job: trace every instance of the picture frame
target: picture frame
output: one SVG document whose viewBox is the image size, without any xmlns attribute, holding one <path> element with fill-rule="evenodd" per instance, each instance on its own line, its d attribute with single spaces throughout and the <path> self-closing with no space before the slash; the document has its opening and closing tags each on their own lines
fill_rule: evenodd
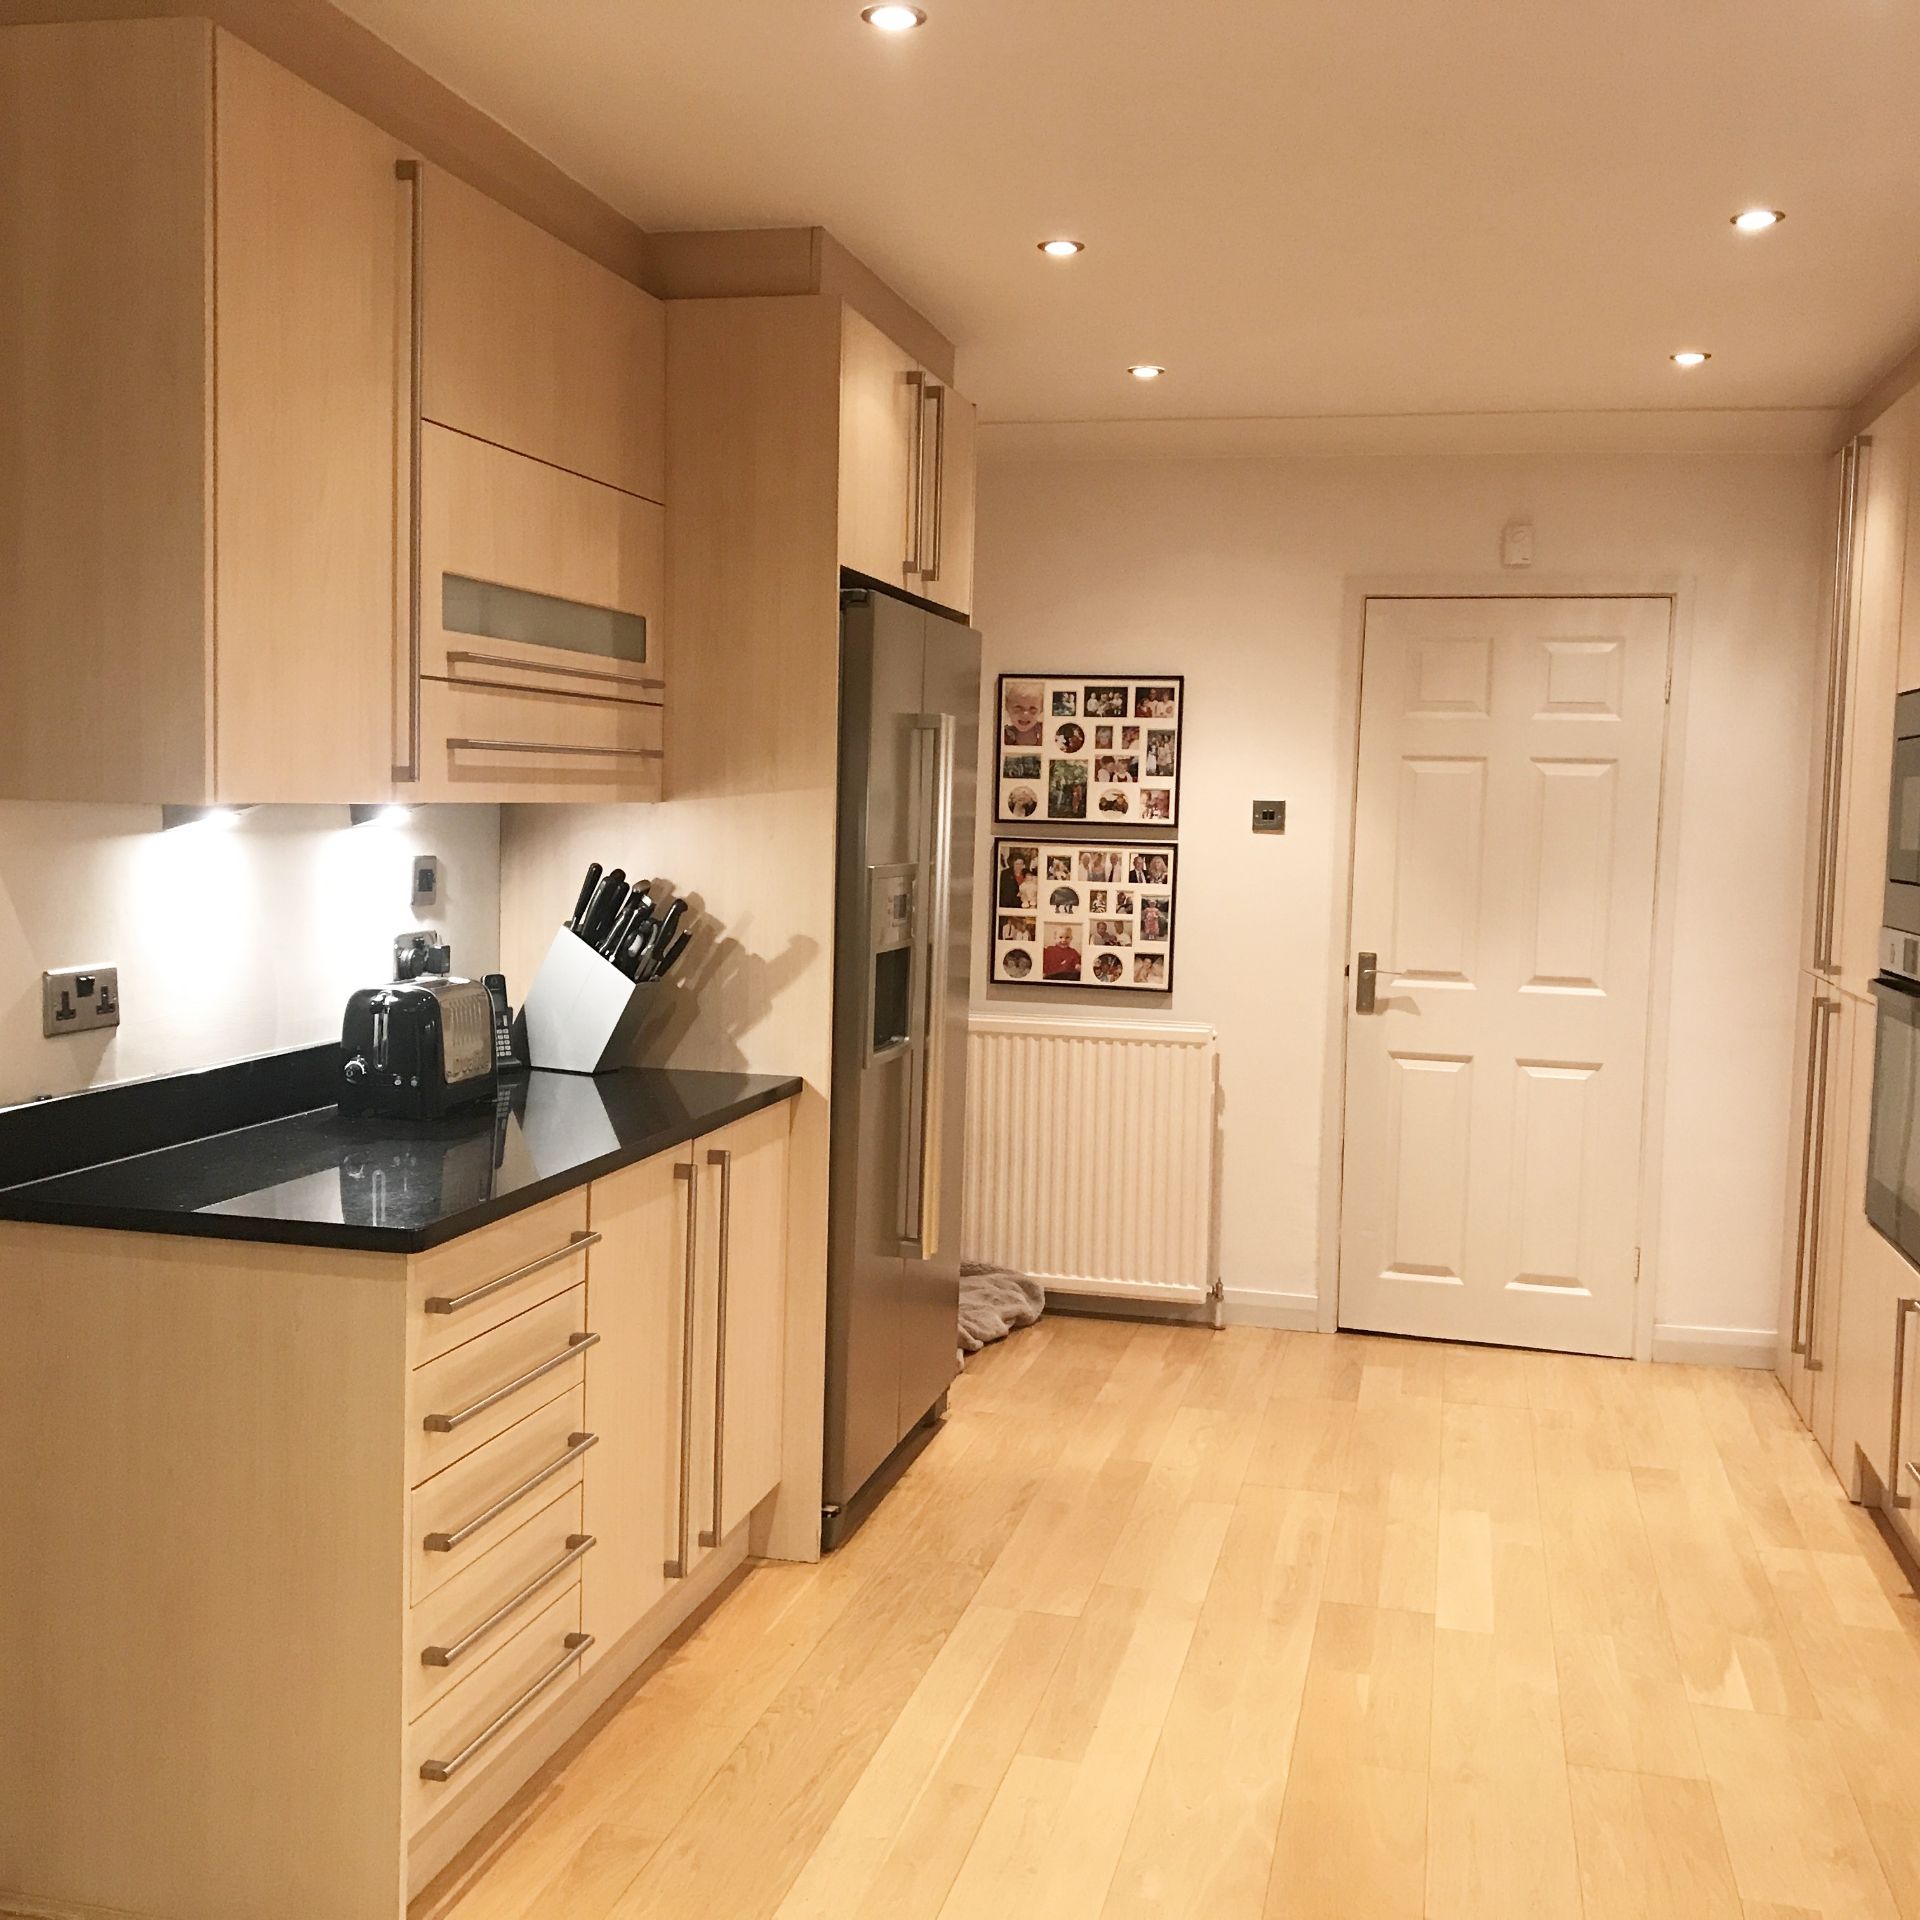
<svg viewBox="0 0 1920 1920">
<path fill-rule="evenodd" d="M 1179 911 L 1176 892 L 1178 847 L 1168 842 L 1078 841 L 996 835 L 993 840 L 989 911 L 989 980 L 995 985 L 1077 987 L 1119 992 L 1171 992 Z"/>
<path fill-rule="evenodd" d="M 1178 825 L 1184 713 L 1184 675 L 1009 673 L 998 677 L 993 718 L 995 825 L 1029 828 L 1066 826 L 1089 831 L 1173 830 Z"/>
</svg>

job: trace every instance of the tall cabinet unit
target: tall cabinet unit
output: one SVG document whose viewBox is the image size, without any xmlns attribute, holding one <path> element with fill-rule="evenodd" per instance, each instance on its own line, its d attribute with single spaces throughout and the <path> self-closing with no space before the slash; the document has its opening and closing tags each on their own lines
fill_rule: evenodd
<svg viewBox="0 0 1920 1920">
<path fill-rule="evenodd" d="M 1838 503 L 1822 688 L 1817 701 L 1809 846 L 1809 910 L 1800 984 L 1779 1370 L 1788 1391 L 1853 1498 L 1878 1501 L 1886 1483 L 1895 1358 L 1895 1302 L 1920 1288 L 1920 1274 L 1872 1228 L 1864 1211 L 1877 1021 L 1871 981 L 1878 970 L 1895 703 L 1907 667 L 1920 659 L 1913 636 L 1920 606 L 1905 590 L 1911 560 L 1920 555 L 1912 524 L 1919 504 L 1911 484 L 1920 394 L 1909 394 L 1837 457 Z"/>
</svg>

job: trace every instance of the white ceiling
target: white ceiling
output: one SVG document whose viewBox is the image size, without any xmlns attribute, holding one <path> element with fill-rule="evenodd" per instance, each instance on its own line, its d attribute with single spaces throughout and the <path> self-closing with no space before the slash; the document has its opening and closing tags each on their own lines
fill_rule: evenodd
<svg viewBox="0 0 1920 1920">
<path fill-rule="evenodd" d="M 963 382 L 991 419 L 1033 421 L 1699 407 L 1849 405 L 1920 335 L 1920 6 L 1909 0 L 1116 0 L 925 0 L 929 24 L 898 38 L 866 28 L 850 0 L 343 0 L 347 10 L 649 229 L 824 224 L 957 341 Z M 1728 216 L 1755 202 L 1787 209 L 1786 224 L 1757 238 L 1735 235 Z M 1085 239 L 1086 255 L 1057 265 L 1034 250 L 1054 233 Z M 1151 389 L 1123 373 L 1142 358 L 1172 369 Z M 1713 361 L 1682 375 L 1666 355 L 1698 344 Z"/>
</svg>

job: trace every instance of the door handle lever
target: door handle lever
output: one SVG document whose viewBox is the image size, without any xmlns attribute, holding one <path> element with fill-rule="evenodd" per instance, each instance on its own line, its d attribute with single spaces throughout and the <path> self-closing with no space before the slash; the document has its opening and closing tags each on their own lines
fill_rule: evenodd
<svg viewBox="0 0 1920 1920">
<path fill-rule="evenodd" d="M 1378 963 L 1377 952 L 1362 951 L 1356 955 L 1354 1011 L 1360 1014 L 1373 1014 L 1376 1010 Z"/>
</svg>

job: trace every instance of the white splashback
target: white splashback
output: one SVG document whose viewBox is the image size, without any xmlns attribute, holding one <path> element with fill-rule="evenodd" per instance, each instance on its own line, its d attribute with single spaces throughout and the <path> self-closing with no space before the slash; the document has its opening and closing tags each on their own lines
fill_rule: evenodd
<svg viewBox="0 0 1920 1920">
<path fill-rule="evenodd" d="M 474 976 L 497 967 L 499 948 L 499 809 L 469 805 L 416 809 L 407 823 L 350 827 L 346 807 L 260 807 L 229 828 L 201 824 L 161 832 L 158 808 L 0 803 L 0 1103 L 206 1065 L 336 1038 L 346 995 L 355 987 L 391 977 L 391 940 L 402 928 L 431 924 L 451 939 L 456 971 Z M 118 964 L 123 1010 L 120 1028 L 48 1040 L 41 1033 L 41 971 L 92 962 Z M 416 851 L 441 858 L 441 906 L 418 919 L 411 909 L 411 866 Z"/>
</svg>

